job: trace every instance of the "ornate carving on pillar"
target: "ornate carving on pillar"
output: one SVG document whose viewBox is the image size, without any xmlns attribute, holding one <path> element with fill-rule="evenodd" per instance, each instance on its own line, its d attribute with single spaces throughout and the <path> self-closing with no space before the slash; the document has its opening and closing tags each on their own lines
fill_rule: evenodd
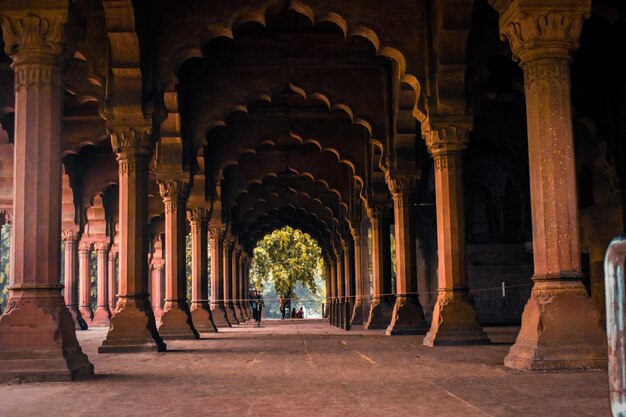
<svg viewBox="0 0 626 417">
<path fill-rule="evenodd" d="M 396 300 L 389 325 L 386 330 L 386 335 L 415 334 L 422 334 L 426 332 L 427 327 L 417 293 L 417 262 L 416 255 L 414 203 L 415 188 L 419 179 L 419 174 L 395 173 L 387 171 L 385 178 L 393 199 L 396 249 Z"/>
<path fill-rule="evenodd" d="M 18 1 L 3 6 L 0 18 L 6 52 L 13 60 L 15 96 L 14 187 L 13 199 L 14 229 L 8 307 L 0 319 L 0 379 L 35 381 L 68 380 L 93 376 L 93 366 L 82 352 L 75 335 L 75 326 L 62 295 L 59 273 L 60 269 L 61 191 L 62 71 L 67 35 L 68 7 L 49 5 L 38 10 L 29 9 Z M 37 224 L 37 228 L 28 228 L 33 224 Z"/>
<path fill-rule="evenodd" d="M 217 328 L 213 321 L 209 304 L 208 293 L 208 286 L 207 243 L 208 233 L 207 224 L 210 214 L 209 210 L 202 208 L 187 209 L 187 219 L 189 220 L 191 228 L 192 258 L 192 294 L 190 310 L 192 320 L 197 331 L 203 333 L 210 332 L 216 332 Z"/>
<path fill-rule="evenodd" d="M 581 276 L 577 202 L 569 72 L 570 55 L 577 48 L 583 20 L 590 15 L 591 0 L 556 0 L 542 4 L 528 0 L 490 0 L 500 15 L 500 32 L 503 39 L 508 39 L 514 56 L 524 71 L 528 136 L 530 182 L 533 229 L 534 286 L 522 317 L 522 326 L 517 339 L 505 359 L 505 366 L 526 370 L 547 370 L 600 368 L 606 366 L 606 336 L 601 326 L 598 313 L 583 288 Z"/>
<path fill-rule="evenodd" d="M 110 246 L 110 243 L 106 241 L 94 242 L 94 247 L 97 257 L 97 306 L 92 322 L 92 326 L 107 326 L 110 324 L 111 312 L 109 309 L 108 295 L 108 258 Z"/>
<path fill-rule="evenodd" d="M 363 329 L 386 329 L 390 323 L 395 297 L 391 295 L 392 291 L 391 284 L 391 266 L 390 233 L 389 227 L 390 223 L 391 210 L 389 206 L 382 204 L 377 205 L 373 205 L 367 208 L 367 214 L 369 218 L 371 227 L 372 253 L 372 273 L 373 277 L 372 290 L 372 300 L 368 318 Z"/>
<path fill-rule="evenodd" d="M 159 332 L 164 339 L 198 339 L 199 335 L 193 323 L 186 297 L 187 284 L 185 266 L 186 207 L 186 202 L 188 195 L 190 183 L 188 179 L 179 178 L 173 179 L 158 179 L 159 189 L 165 205 L 165 254 L 167 261 L 165 273 L 166 284 L 165 289 L 165 301 Z"/>
<path fill-rule="evenodd" d="M 148 196 L 148 167 L 154 141 L 152 136 L 150 119 L 133 118 L 125 119 L 115 119 L 111 117 L 114 112 L 108 111 L 107 130 L 110 136 L 113 150 L 117 155 L 119 167 L 119 267 L 118 298 L 108 335 L 99 349 L 99 353 L 136 352 L 156 350 L 163 351 L 167 348 L 156 328 L 155 317 L 147 294 L 148 266 L 147 262 L 148 246 L 146 238 Z"/>
</svg>

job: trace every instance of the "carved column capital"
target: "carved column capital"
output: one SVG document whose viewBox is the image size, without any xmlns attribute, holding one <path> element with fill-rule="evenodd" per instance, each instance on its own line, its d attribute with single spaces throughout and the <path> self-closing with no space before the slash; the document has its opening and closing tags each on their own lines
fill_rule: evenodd
<svg viewBox="0 0 626 417">
<path fill-rule="evenodd" d="M 385 180 L 393 197 L 398 194 L 410 194 L 414 193 L 417 183 L 420 177 L 416 175 L 406 175 L 402 174 L 398 175 L 387 172 L 385 175 Z"/>
<path fill-rule="evenodd" d="M 429 153 L 435 158 L 439 155 L 450 152 L 460 152 L 466 149 L 470 138 L 469 134 L 471 126 L 471 119 L 464 117 L 439 117 L 435 115 L 430 117 L 428 122 L 423 124 L 422 133 L 426 143 Z"/>
<path fill-rule="evenodd" d="M 110 253 L 109 255 L 110 259 L 117 259 L 119 255 L 119 250 L 118 246 L 114 245 L 113 244 L 110 248 Z"/>
<path fill-rule="evenodd" d="M 161 259 L 157 260 L 153 260 L 152 264 L 152 268 L 157 271 L 163 271 L 165 267 L 165 261 Z"/>
<path fill-rule="evenodd" d="M 81 235 L 79 231 L 77 230 L 72 229 L 62 230 L 61 236 L 63 241 L 77 241 L 79 240 Z"/>
<path fill-rule="evenodd" d="M 94 242 L 94 249 L 99 252 L 108 252 L 110 246 L 109 242 L 103 241 L 97 241 L 99 242 Z"/>
<path fill-rule="evenodd" d="M 361 233 L 360 228 L 359 226 L 355 226 L 350 229 L 353 240 L 355 243 L 355 245 L 359 245 L 357 244 L 359 243 L 361 238 Z"/>
<path fill-rule="evenodd" d="M 192 209 L 187 209 L 187 216 L 188 220 L 192 225 L 197 224 L 206 223 L 210 216 L 210 211 L 204 208 L 196 208 Z"/>
<path fill-rule="evenodd" d="M 189 180 L 173 179 L 158 180 L 160 193 L 165 204 L 165 212 L 169 213 L 177 210 L 179 201 L 183 201 L 187 198 L 189 190 Z"/>
<path fill-rule="evenodd" d="M 92 249 L 92 242 L 86 241 L 80 241 L 78 245 L 79 252 L 90 252 Z"/>
<path fill-rule="evenodd" d="M 126 159 L 130 156 L 137 156 L 150 157 L 153 151 L 154 141 L 152 134 L 151 125 L 145 121 L 132 123 L 107 123 L 107 131 L 111 138 L 111 143 L 113 151 L 118 155 L 118 159 Z M 134 171 L 133 167 L 128 167 L 130 172 Z M 120 162 L 120 171 L 123 165 Z"/>
<path fill-rule="evenodd" d="M 5 45 L 4 50 L 13 60 L 15 66 L 26 64 L 44 64 L 60 66 L 63 52 L 66 42 L 66 29 L 68 18 L 68 9 L 51 9 L 49 10 L 39 10 L 37 14 L 27 11 L 10 11 L 0 14 L 0 22 Z"/>
<path fill-rule="evenodd" d="M 224 239 L 225 227 L 221 225 L 209 225 L 209 229 L 208 230 L 209 234 L 209 238 L 212 240 L 219 239 Z"/>
<path fill-rule="evenodd" d="M 528 0 L 489 0 L 490 4 L 500 13 L 500 33 L 502 40 L 508 39 L 515 59 L 520 61 L 522 66 L 526 63 L 536 58 L 544 58 L 569 59 L 570 54 L 579 46 L 578 41 L 584 19 L 590 16 L 591 6 L 591 0 L 554 0 L 541 3 Z"/>
<path fill-rule="evenodd" d="M 370 205 L 366 210 L 367 215 L 373 228 L 375 224 L 376 224 L 382 220 L 388 219 L 391 214 L 391 208 L 386 205 L 382 204 Z"/>
</svg>

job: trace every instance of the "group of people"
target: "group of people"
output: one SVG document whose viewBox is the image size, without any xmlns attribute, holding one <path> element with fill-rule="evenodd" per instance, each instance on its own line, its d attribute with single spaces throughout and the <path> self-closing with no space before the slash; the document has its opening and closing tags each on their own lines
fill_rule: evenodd
<svg viewBox="0 0 626 417">
<path fill-rule="evenodd" d="M 259 292 L 260 291 L 254 290 L 250 296 L 250 304 L 252 311 L 253 315 L 253 319 L 254 319 L 258 327 L 260 327 L 262 315 L 262 313 L 264 306 L 264 302 L 262 296 Z"/>
<path fill-rule="evenodd" d="M 279 307 L 282 317 L 282 319 L 289 318 L 304 318 L 304 314 L 303 309 L 301 306 L 297 312 L 295 307 L 291 309 L 290 313 L 286 302 L 284 297 L 280 297 L 279 300 Z"/>
</svg>

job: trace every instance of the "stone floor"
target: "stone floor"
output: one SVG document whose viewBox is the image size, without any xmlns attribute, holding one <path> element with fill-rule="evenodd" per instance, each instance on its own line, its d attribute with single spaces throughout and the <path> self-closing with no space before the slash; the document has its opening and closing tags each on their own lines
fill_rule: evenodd
<svg viewBox="0 0 626 417">
<path fill-rule="evenodd" d="M 105 328 L 79 332 L 79 341 L 95 366 L 97 375 L 93 380 L 67 383 L 23 384 L 0 385 L 0 416 L 187 416 L 402 416 L 435 417 L 473 416 L 610 417 L 606 372 L 528 373 L 505 369 L 502 364 L 509 345 L 514 339 L 516 328 L 487 328 L 495 344 L 489 346 L 428 348 L 421 345 L 421 336 L 384 336 L 383 331 L 352 331 L 348 333 L 330 326 L 321 320 L 265 321 L 260 329 L 247 324 L 204 336 L 199 341 L 169 341 L 167 353 L 121 354 L 97 354 L 96 350 L 105 334 Z"/>
</svg>

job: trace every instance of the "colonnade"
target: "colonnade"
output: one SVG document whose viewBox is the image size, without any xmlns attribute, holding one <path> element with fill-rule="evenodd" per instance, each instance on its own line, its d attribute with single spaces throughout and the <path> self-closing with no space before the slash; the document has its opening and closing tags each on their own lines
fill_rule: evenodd
<svg viewBox="0 0 626 417">
<path fill-rule="evenodd" d="M 8 307 L 0 319 L 0 379 L 13 378 L 52 380 L 87 377 L 94 369 L 76 340 L 75 328 L 83 327 L 77 315 L 92 316 L 86 282 L 77 286 L 88 273 L 93 242 L 79 241 L 75 231 L 64 231 L 66 273 L 65 300 L 59 277 L 60 268 L 62 71 L 66 47 L 67 8 L 52 8 L 34 14 L 17 11 L 2 15 L 5 42 L 15 70 L 15 152 L 12 273 Z M 582 22 L 590 7 L 583 1 L 561 0 L 549 8 L 520 0 L 491 1 L 500 14 L 500 26 L 524 72 L 527 112 L 533 228 L 534 286 L 523 316 L 520 334 L 505 360 L 507 366 L 522 369 L 572 369 L 600 367 L 606 364 L 605 335 L 581 281 L 569 70 L 572 51 L 576 49 Z M 105 111 L 107 128 L 119 167 L 119 249 L 113 253 L 107 242 L 95 242 L 98 262 L 98 301 L 93 321 L 111 321 L 107 335 L 99 349 L 100 353 L 166 350 L 164 339 L 198 338 L 198 331 L 250 320 L 247 303 L 249 256 L 225 225 L 209 223 L 208 215 L 190 211 L 194 244 L 194 283 L 191 309 L 187 303 L 184 267 L 184 238 L 187 218 L 186 201 L 189 184 L 180 177 L 158 178 L 165 207 L 165 260 L 152 269 L 164 273 L 164 285 L 152 285 L 152 306 L 148 289 L 148 228 L 147 209 L 149 164 L 155 148 L 151 116 L 145 116 L 141 108 L 121 104 L 117 111 Z M 464 115 L 453 111 L 442 114 L 430 114 L 422 124 L 422 132 L 434 160 L 438 237 L 438 296 L 430 328 L 426 323 L 417 292 L 416 258 L 413 196 L 416 174 L 390 170 L 385 177 L 394 203 L 371 204 L 367 209 L 372 231 L 373 290 L 371 308 L 364 327 L 386 329 L 386 334 L 426 334 L 425 345 L 485 343 L 489 341 L 476 321 L 476 312 L 468 295 L 465 253 L 462 184 L 462 151 L 466 147 L 470 123 Z M 340 242 L 327 257 L 330 323 L 347 329 L 359 317 L 354 311 L 360 300 L 359 238 Z M 202 259 L 207 232 L 212 242 L 212 293 L 209 301 Z M 393 212 L 396 243 L 396 286 L 391 289 L 389 227 Z M 119 271 L 114 312 L 111 284 L 115 281 L 114 254 L 118 254 Z"/>
</svg>

